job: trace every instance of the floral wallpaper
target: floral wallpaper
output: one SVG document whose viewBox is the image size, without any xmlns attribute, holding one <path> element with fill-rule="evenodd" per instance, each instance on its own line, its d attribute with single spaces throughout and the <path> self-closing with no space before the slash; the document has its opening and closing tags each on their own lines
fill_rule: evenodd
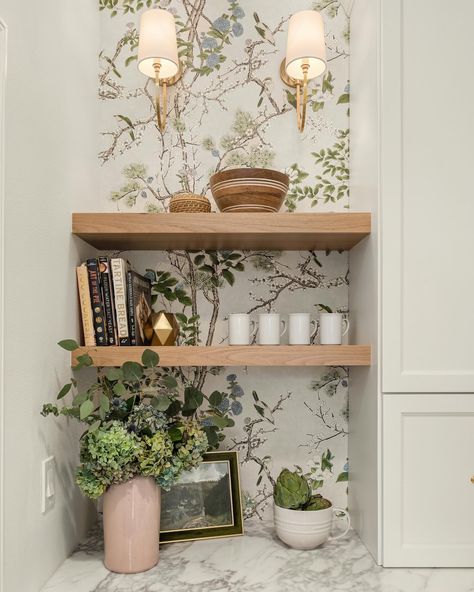
<svg viewBox="0 0 474 592">
<path fill-rule="evenodd" d="M 264 0 L 100 0 L 103 48 L 100 54 L 99 93 L 101 104 L 101 209 L 143 212 L 167 211 L 170 194 L 183 189 L 209 196 L 209 177 L 214 172 L 236 166 L 268 167 L 288 172 L 292 183 L 283 209 L 287 211 L 331 211 L 349 208 L 348 183 L 349 24 L 351 0 L 302 1 Z M 220 408 L 235 421 L 221 447 L 239 451 L 246 517 L 264 517 L 271 507 L 272 484 L 282 466 L 297 466 L 310 474 L 316 486 L 337 505 L 346 505 L 347 483 L 348 376 L 346 368 L 208 368 L 175 369 L 179 380 L 192 383 L 208 394 L 221 391 Z M 347 312 L 348 261 L 345 252 L 282 252 L 161 252 L 125 253 L 137 269 L 153 278 L 154 310 L 166 309 L 177 314 L 181 329 L 180 344 L 218 344 L 227 342 L 227 315 L 232 312 L 310 312 L 316 317 L 318 303 Z M 296 130 L 295 94 L 280 81 L 278 70 L 285 51 L 287 24 L 291 13 L 305 9 L 321 10 L 325 20 L 328 67 L 324 77 L 311 83 L 307 125 L 303 135 Z M 136 69 L 139 13 L 149 7 L 165 8 L 175 14 L 180 55 L 186 73 L 170 93 L 167 128 L 162 135 L 157 128 L 154 107 L 154 84 Z"/>
</svg>

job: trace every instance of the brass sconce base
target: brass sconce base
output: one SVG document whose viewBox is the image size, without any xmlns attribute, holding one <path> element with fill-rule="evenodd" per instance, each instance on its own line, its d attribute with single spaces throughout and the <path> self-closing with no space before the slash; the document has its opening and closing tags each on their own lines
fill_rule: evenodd
<svg viewBox="0 0 474 592">
<path fill-rule="evenodd" d="M 303 76 L 301 80 L 294 79 L 287 74 L 286 69 L 286 60 L 284 59 L 280 65 L 280 76 L 284 84 L 292 88 L 296 88 L 296 103 L 297 119 L 298 131 L 303 132 L 305 126 L 307 102 L 308 86 L 307 76 L 309 67 L 306 63 L 301 66 Z"/>
</svg>

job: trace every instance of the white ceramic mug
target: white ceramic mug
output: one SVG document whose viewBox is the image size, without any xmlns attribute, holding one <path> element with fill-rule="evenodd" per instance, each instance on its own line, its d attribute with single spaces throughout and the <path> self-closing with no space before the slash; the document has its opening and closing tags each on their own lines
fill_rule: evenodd
<svg viewBox="0 0 474 592">
<path fill-rule="evenodd" d="M 309 313 L 291 313 L 289 316 L 289 345 L 306 345 L 310 344 L 312 338 L 315 334 L 317 330 L 316 322 L 311 320 Z M 311 332 L 311 324 L 313 324 L 314 328 L 313 332 Z"/>
<path fill-rule="evenodd" d="M 250 315 L 245 313 L 233 313 L 229 315 L 228 325 L 229 327 L 229 345 L 249 345 L 251 338 L 255 332 L 256 328 L 256 325 L 254 321 L 250 319 Z"/>
<path fill-rule="evenodd" d="M 346 335 L 349 329 L 349 321 L 340 313 L 334 313 L 320 312 L 320 344 L 342 344 L 342 336 Z"/>
<path fill-rule="evenodd" d="M 348 513 L 344 510 L 340 508 L 332 507 L 326 509 L 311 511 L 306 511 L 287 509 L 274 505 L 274 516 L 276 531 L 279 538 L 290 547 L 304 550 L 313 549 L 323 544 L 328 540 L 336 540 L 346 535 L 350 528 L 350 518 Z M 347 521 L 346 529 L 341 534 L 334 536 L 330 535 L 333 519 L 335 513 L 343 514 Z"/>
<path fill-rule="evenodd" d="M 276 313 L 266 313 L 258 315 L 258 345 L 280 345 L 280 338 L 286 331 L 286 322 L 280 319 L 280 314 Z"/>
</svg>

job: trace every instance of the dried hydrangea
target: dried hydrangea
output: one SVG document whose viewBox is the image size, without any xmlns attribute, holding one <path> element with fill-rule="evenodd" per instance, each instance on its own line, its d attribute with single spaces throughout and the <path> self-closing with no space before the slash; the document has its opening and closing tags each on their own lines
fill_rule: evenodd
<svg viewBox="0 0 474 592">
<path fill-rule="evenodd" d="M 76 471 L 76 481 L 86 495 L 94 498 L 100 496 L 110 484 L 125 482 L 134 476 L 134 467 L 140 447 L 137 437 L 133 434 L 129 433 L 122 423 L 117 421 L 112 423 L 106 428 L 100 428 L 94 431 L 90 431 L 85 434 L 82 440 L 80 458 L 81 463 Z"/>
</svg>

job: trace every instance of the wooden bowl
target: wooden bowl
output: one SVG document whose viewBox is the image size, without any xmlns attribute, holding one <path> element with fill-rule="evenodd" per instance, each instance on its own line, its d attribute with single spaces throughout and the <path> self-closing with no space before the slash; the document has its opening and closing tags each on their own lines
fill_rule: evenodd
<svg viewBox="0 0 474 592">
<path fill-rule="evenodd" d="M 289 181 L 289 176 L 276 170 L 253 168 L 240 168 L 221 171 L 211 176 L 210 183 L 212 194 L 220 211 L 225 212 L 277 212 L 281 207 L 288 191 Z"/>
</svg>

